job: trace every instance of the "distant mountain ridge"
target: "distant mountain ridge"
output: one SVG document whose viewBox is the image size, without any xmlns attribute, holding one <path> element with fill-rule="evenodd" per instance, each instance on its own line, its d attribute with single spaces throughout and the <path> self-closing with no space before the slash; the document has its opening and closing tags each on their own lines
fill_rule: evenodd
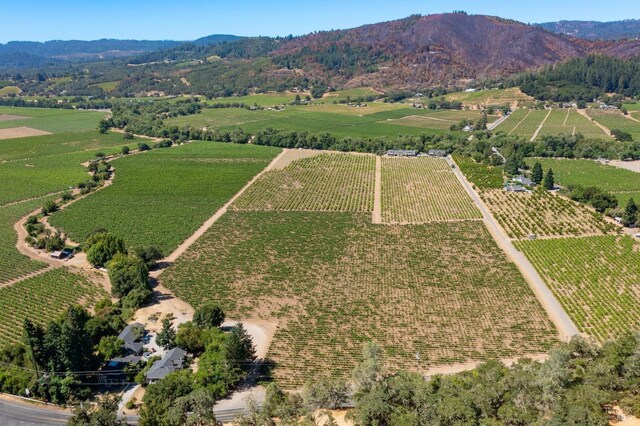
<svg viewBox="0 0 640 426">
<path fill-rule="evenodd" d="M 606 22 L 592 21 L 581 21 L 567 20 L 555 22 L 549 22 L 538 24 L 539 26 L 555 33 L 569 35 L 590 40 L 609 40 L 632 39 L 640 38 L 640 19 L 630 19 L 626 20 Z"/>
</svg>

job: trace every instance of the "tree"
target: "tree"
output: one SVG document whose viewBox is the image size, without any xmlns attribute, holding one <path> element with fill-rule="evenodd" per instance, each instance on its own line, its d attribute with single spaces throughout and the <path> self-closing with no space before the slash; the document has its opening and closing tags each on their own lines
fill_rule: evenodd
<svg viewBox="0 0 640 426">
<path fill-rule="evenodd" d="M 112 288 L 112 295 L 122 298 L 126 296 L 133 290 L 143 291 L 149 289 L 148 270 L 142 259 L 121 253 L 116 253 L 107 265 Z"/>
<path fill-rule="evenodd" d="M 633 137 L 631 133 L 626 132 L 619 129 L 611 129 L 611 133 L 618 142 L 629 142 L 633 141 Z"/>
<path fill-rule="evenodd" d="M 519 173 L 519 169 L 521 164 L 521 160 L 514 154 L 511 154 L 507 159 L 505 163 L 505 172 L 510 175 L 516 175 Z"/>
<path fill-rule="evenodd" d="M 93 266 L 100 267 L 105 265 L 118 253 L 126 254 L 127 252 L 124 241 L 120 238 L 106 232 L 100 232 L 92 233 L 85 241 L 83 248 L 87 254 L 87 259 Z"/>
<path fill-rule="evenodd" d="M 543 171 L 542 166 L 540 162 L 536 162 L 532 170 L 532 175 L 531 179 L 535 184 L 539 185 L 542 183 L 543 179 Z"/>
<path fill-rule="evenodd" d="M 90 404 L 82 404 L 76 408 L 73 415 L 68 421 L 67 426 L 124 426 L 126 423 L 118 419 L 117 411 L 119 402 L 119 398 L 115 397 L 106 397 L 99 402 L 96 407 L 92 409 Z"/>
<path fill-rule="evenodd" d="M 361 395 L 367 392 L 372 388 L 373 384 L 382 378 L 383 366 L 382 349 L 376 344 L 372 342 L 368 342 L 363 349 L 363 360 L 354 370 L 352 374 L 352 381 L 354 385 L 354 389 L 356 396 L 360 394 Z"/>
<path fill-rule="evenodd" d="M 225 315 L 222 309 L 215 302 L 205 302 L 197 307 L 194 313 L 193 321 L 198 327 L 203 328 L 219 327 L 225 321 Z"/>
<path fill-rule="evenodd" d="M 255 348 L 252 339 L 248 334 L 242 323 L 239 323 L 233 327 L 226 340 L 224 350 L 225 354 L 225 358 L 230 365 L 241 370 L 246 371 L 250 368 L 250 364 L 256 359 Z"/>
<path fill-rule="evenodd" d="M 544 178 L 543 185 L 544 188 L 548 190 L 552 190 L 555 188 L 554 175 L 552 169 L 550 168 L 547 172 Z"/>
<path fill-rule="evenodd" d="M 168 424 L 175 425 L 196 426 L 215 425 L 217 424 L 213 408 L 215 404 L 215 399 L 210 391 L 205 388 L 201 388 L 195 390 L 187 395 L 176 399 L 172 405 L 168 412 Z"/>
<path fill-rule="evenodd" d="M 157 334 L 156 339 L 156 343 L 160 346 L 167 350 L 171 349 L 176 346 L 175 341 L 176 337 L 176 333 L 172 322 L 169 318 L 164 318 L 162 321 L 162 327 L 161 331 Z"/>
<path fill-rule="evenodd" d="M 635 225 L 638 220 L 638 207 L 632 197 L 628 201 L 623 214 L 622 221 L 623 225 L 627 227 L 631 227 L 635 226 Z"/>
<path fill-rule="evenodd" d="M 138 257 L 144 261 L 148 269 L 154 269 L 157 265 L 157 261 L 163 258 L 164 256 L 162 252 L 158 247 L 154 245 L 149 246 L 136 248 L 135 252 Z"/>
<path fill-rule="evenodd" d="M 169 422 L 171 408 L 176 400 L 190 394 L 193 390 L 193 377 L 190 369 L 186 369 L 171 373 L 162 380 L 148 386 L 144 395 L 142 408 L 140 413 L 139 426 L 173 425 L 176 424 Z"/>
<path fill-rule="evenodd" d="M 320 409 L 335 409 L 340 407 L 347 401 L 349 388 L 346 382 L 339 378 L 328 378 L 324 377 L 312 382 L 308 382 L 305 386 L 303 392 L 303 398 L 308 408 L 313 411 Z"/>
<path fill-rule="evenodd" d="M 100 339 L 99 343 L 96 348 L 98 352 L 102 355 L 104 359 L 108 360 L 123 355 L 123 346 L 124 342 L 116 336 L 105 336 Z"/>
<path fill-rule="evenodd" d="M 196 326 L 193 322 L 189 321 L 179 325 L 178 328 L 175 340 L 175 344 L 180 347 L 193 354 L 198 355 L 202 353 L 205 347 L 203 339 L 203 331 L 200 327 Z"/>
</svg>

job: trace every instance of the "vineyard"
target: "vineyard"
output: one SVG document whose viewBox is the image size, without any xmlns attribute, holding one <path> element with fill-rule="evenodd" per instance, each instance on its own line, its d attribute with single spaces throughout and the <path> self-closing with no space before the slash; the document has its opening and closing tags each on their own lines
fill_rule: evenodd
<svg viewBox="0 0 640 426">
<path fill-rule="evenodd" d="M 581 134 L 586 137 L 591 138 L 601 138 L 603 139 L 608 137 L 605 132 L 587 118 L 580 114 L 574 109 L 553 109 L 551 113 L 540 131 L 539 135 L 577 134 Z"/>
<path fill-rule="evenodd" d="M 15 343 L 21 340 L 24 320 L 28 318 L 38 324 L 46 325 L 48 321 L 53 320 L 71 305 L 78 304 L 89 306 L 101 298 L 107 297 L 106 292 L 92 284 L 83 277 L 72 273 L 64 268 L 58 268 L 7 287 L 0 288 L 0 347 L 11 343 Z"/>
<path fill-rule="evenodd" d="M 629 237 L 603 236 L 599 237 L 568 238 L 516 242 L 517 247 L 523 251 L 535 266 L 580 330 L 602 341 L 620 335 L 626 331 L 636 332 L 640 327 L 640 295 L 638 291 L 638 283 L 640 279 L 640 246 Z"/>
<path fill-rule="evenodd" d="M 603 111 L 595 109 L 591 109 L 587 111 L 590 118 L 611 130 L 616 129 L 630 133 L 635 141 L 640 140 L 640 122 L 634 121 L 625 117 L 620 111 Z"/>
<path fill-rule="evenodd" d="M 373 210 L 375 170 L 375 157 L 371 155 L 337 154 L 324 154 L 294 161 L 285 168 L 272 170 L 264 174 L 259 180 L 249 187 L 234 204 L 236 210 L 273 210 L 296 211 L 347 211 L 364 212 Z"/>
<path fill-rule="evenodd" d="M 203 222 L 220 208 L 256 174 L 262 170 L 281 150 L 275 148 L 207 142 L 198 142 L 173 148 L 157 149 L 137 155 L 122 158 L 112 162 L 116 175 L 112 185 L 73 204 L 52 216 L 49 222 L 55 227 L 64 231 L 73 241 L 80 242 L 95 228 L 104 228 L 121 237 L 132 246 L 156 245 L 165 253 L 169 253 L 198 228 Z"/>
<path fill-rule="evenodd" d="M 105 117 L 106 112 L 99 112 L 81 111 L 70 109 L 61 109 L 4 107 L 0 107 L 0 114 L 8 114 L 26 116 L 31 118 L 18 120 L 20 122 L 10 121 L 0 122 L 0 129 L 24 126 L 53 133 L 74 132 L 92 130 L 96 128 L 100 120 Z"/>
<path fill-rule="evenodd" d="M 507 192 L 503 190 L 489 190 L 481 192 L 481 197 L 493 215 L 510 237 L 517 239 L 526 237 L 531 234 L 539 236 L 572 236 L 600 234 L 604 234 L 612 230 L 614 226 L 604 221 L 600 215 L 575 202 L 541 189 L 528 193 L 521 193 Z"/>
<path fill-rule="evenodd" d="M 382 157 L 382 194 L 381 198 L 383 223 L 420 223 L 443 220 L 455 220 L 481 218 L 480 213 L 452 171 L 446 160 L 425 157 L 415 158 L 400 158 Z"/>
<path fill-rule="evenodd" d="M 44 204 L 47 198 L 42 198 L 10 206 L 0 207 L 0 284 L 10 281 L 32 272 L 36 271 L 45 267 L 44 263 L 32 260 L 18 252 L 15 246 L 16 245 L 17 235 L 13 227 L 16 222 L 22 217 L 28 214 Z"/>
<path fill-rule="evenodd" d="M 504 181 L 502 171 L 501 169 L 475 162 L 472 158 L 460 156 L 455 155 L 453 159 L 467 179 L 477 188 L 482 190 L 489 189 L 503 188 Z"/>
<path fill-rule="evenodd" d="M 196 306 L 208 299 L 221 303 L 229 317 L 239 319 L 258 318 L 278 322 L 279 326 L 268 356 L 276 362 L 275 377 L 285 387 L 297 387 L 306 380 L 328 374 L 347 376 L 359 359 L 363 344 L 370 339 L 384 346 L 391 370 L 416 367 L 415 353 L 421 353 L 421 367 L 546 351 L 556 340 L 556 331 L 515 266 L 507 261 L 481 222 L 471 221 L 404 226 L 373 226 L 367 213 L 342 213 L 231 211 L 226 214 L 161 276 L 162 283 L 175 291 L 177 296 Z"/>
<path fill-rule="evenodd" d="M 552 168 L 557 183 L 564 186 L 576 185 L 589 186 L 595 186 L 613 194 L 621 201 L 626 202 L 630 195 L 637 195 L 640 185 L 640 173 L 608 165 L 605 165 L 592 160 L 571 159 L 555 159 L 537 158 L 535 159 L 526 159 L 527 165 L 532 166 L 537 160 L 541 163 L 544 169 Z"/>
</svg>

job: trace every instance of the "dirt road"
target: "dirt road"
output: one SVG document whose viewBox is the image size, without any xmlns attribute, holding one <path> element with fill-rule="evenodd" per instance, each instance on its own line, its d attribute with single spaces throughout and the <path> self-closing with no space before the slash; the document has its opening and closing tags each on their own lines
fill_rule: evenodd
<svg viewBox="0 0 640 426">
<path fill-rule="evenodd" d="M 456 163 L 450 157 L 446 159 L 452 167 L 455 174 L 482 214 L 485 225 L 498 245 L 516 265 L 523 275 L 532 290 L 556 327 L 559 333 L 559 338 L 563 341 L 567 341 L 572 337 L 580 334 L 578 329 L 557 300 L 535 268 L 522 252 L 518 251 L 512 243 L 504 231 L 495 220 L 486 207 L 480 198 L 460 171 Z"/>
<path fill-rule="evenodd" d="M 381 196 L 382 190 L 381 185 L 381 157 L 376 155 L 375 178 L 374 201 L 374 207 L 372 215 L 372 224 L 382 224 L 381 201 Z"/>
</svg>

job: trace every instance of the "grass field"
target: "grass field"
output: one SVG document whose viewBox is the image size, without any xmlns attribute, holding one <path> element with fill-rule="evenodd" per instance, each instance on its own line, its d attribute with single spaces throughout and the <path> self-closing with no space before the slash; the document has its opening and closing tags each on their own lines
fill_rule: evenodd
<svg viewBox="0 0 640 426">
<path fill-rule="evenodd" d="M 362 88 L 347 89 L 325 93 L 321 101 L 346 101 L 347 98 L 354 99 L 361 97 L 372 96 L 376 96 L 381 93 L 371 88 L 361 87 Z"/>
<path fill-rule="evenodd" d="M 453 110 L 449 111 L 438 111 L 427 114 L 407 116 L 399 119 L 390 120 L 391 123 L 407 126 L 422 128 L 427 128 L 444 130 L 448 130 L 452 125 L 460 123 L 463 120 L 471 120 L 476 121 L 482 118 L 482 112 L 473 110 L 469 111 L 463 110 Z M 494 115 L 487 115 L 488 123 L 491 123 L 498 118 Z"/>
<path fill-rule="evenodd" d="M 446 160 L 422 157 L 418 158 L 398 158 L 382 157 L 382 192 L 381 201 L 383 222 L 390 223 L 420 223 L 443 220 L 455 220 L 481 218 L 480 213 L 452 171 Z"/>
<path fill-rule="evenodd" d="M 621 203 L 626 201 L 631 196 L 638 193 L 640 188 L 640 173 L 598 163 L 592 160 L 546 159 L 537 159 L 527 159 L 526 161 L 531 167 L 537 160 L 541 163 L 545 171 L 552 167 L 557 184 L 565 186 L 574 185 L 591 186 L 595 186 L 611 193 L 617 197 Z M 637 196 L 636 200 L 640 200 Z"/>
<path fill-rule="evenodd" d="M 329 374 L 346 376 L 359 360 L 364 342 L 373 340 L 383 345 L 391 369 L 416 368 L 415 352 L 421 355 L 421 369 L 435 365 L 517 355 L 544 351 L 556 342 L 556 332 L 515 266 L 507 261 L 481 222 L 473 221 L 405 226 L 371 224 L 369 213 L 245 212 L 232 211 L 223 216 L 195 245 L 162 275 L 162 283 L 176 292 L 177 296 L 197 306 L 207 299 L 221 303 L 228 317 L 236 319 L 259 318 L 278 322 L 278 328 L 268 356 L 276 363 L 275 377 L 285 387 L 300 386 L 305 380 Z"/>
<path fill-rule="evenodd" d="M 635 102 L 637 103 L 625 103 L 623 106 L 630 112 L 636 112 L 640 111 L 640 102 Z"/>
<path fill-rule="evenodd" d="M 296 93 L 288 92 L 279 92 L 277 93 L 251 94 L 252 95 L 217 98 L 208 101 L 206 100 L 203 102 L 211 104 L 226 103 L 243 103 L 247 105 L 257 105 L 263 107 L 268 107 L 278 105 L 288 104 L 295 100 Z M 299 95 L 304 98 L 304 93 Z"/>
<path fill-rule="evenodd" d="M 593 109 L 591 109 L 586 113 L 597 122 L 603 125 L 611 130 L 616 129 L 630 133 L 635 141 L 640 141 L 640 122 L 634 121 L 625 117 L 620 111 L 604 111 Z"/>
<path fill-rule="evenodd" d="M 22 217 L 42 206 L 48 198 L 44 197 L 38 199 L 10 206 L 6 206 L 0 207 L 0 284 L 4 283 L 40 269 L 46 266 L 44 263 L 32 260 L 18 252 L 15 246 L 16 245 L 17 235 L 13 227 L 16 222 Z"/>
<path fill-rule="evenodd" d="M 50 223 L 68 234 L 72 240 L 80 243 L 91 230 L 101 227 L 121 237 L 132 246 L 155 244 L 168 254 L 190 235 L 208 218 L 236 193 L 256 174 L 263 169 L 280 150 L 276 148 L 208 142 L 197 142 L 177 147 L 153 150 L 142 154 L 122 158 L 112 162 L 115 169 L 115 177 L 112 185 L 51 216 Z"/>
<path fill-rule="evenodd" d="M 0 88 L 0 96 L 15 95 L 17 95 L 21 93 L 21 89 L 19 87 L 15 86 L 6 86 Z"/>
<path fill-rule="evenodd" d="M 95 131 L 82 132 L 4 140 L 0 142 L 0 182 L 12 182 L 0 190 L 0 205 L 63 190 L 78 183 L 87 181 L 89 177 L 81 163 L 94 158 L 98 151 L 108 154 L 119 152 L 124 145 L 135 146 L 136 140 L 124 141 L 121 134 L 114 133 L 102 136 Z"/>
<path fill-rule="evenodd" d="M 98 87 L 107 92 L 110 92 L 116 89 L 116 88 L 119 83 L 119 81 L 108 81 L 110 82 L 106 82 L 95 84 L 94 86 Z"/>
<path fill-rule="evenodd" d="M 638 282 L 640 278 L 640 246 L 629 237 L 603 236 L 599 237 L 567 238 L 517 242 L 517 247 L 523 251 L 541 274 L 554 293 L 580 330 L 602 341 L 619 335 L 626 331 L 637 331 L 640 327 L 640 295 L 638 291 Z"/>
<path fill-rule="evenodd" d="M 480 195 L 492 214 L 511 238 L 525 238 L 532 233 L 538 236 L 571 236 L 601 234 L 609 232 L 613 226 L 604 222 L 600 216 L 581 205 L 568 199 L 541 189 L 528 193 L 519 193 L 507 192 L 501 189 L 482 191 Z"/>
<path fill-rule="evenodd" d="M 539 136 L 546 135 L 569 134 L 577 134 L 579 133 L 588 138 L 608 138 L 605 132 L 593 123 L 573 109 L 553 109 L 551 113 L 540 131 Z"/>
<path fill-rule="evenodd" d="M 540 110 L 518 109 L 511 114 L 511 117 L 501 124 L 494 130 L 497 132 L 504 132 L 504 133 L 517 135 L 527 139 L 531 138 L 548 113 L 548 110 Z"/>
<path fill-rule="evenodd" d="M 6 107 L 0 107 L 0 114 L 8 114 L 32 117 L 28 119 L 22 119 L 18 121 L 0 121 L 0 129 L 24 126 L 53 133 L 74 132 L 96 129 L 99 122 L 107 114 L 102 112 L 81 111 L 62 109 L 28 108 Z"/>
<path fill-rule="evenodd" d="M 0 347 L 21 341 L 24 320 L 28 318 L 35 323 L 46 326 L 48 322 L 55 319 L 70 306 L 78 304 L 90 306 L 100 299 L 108 296 L 104 290 L 90 283 L 86 278 L 70 272 L 64 268 L 58 268 L 7 287 L 0 288 Z"/>
<path fill-rule="evenodd" d="M 522 102 L 532 101 L 534 99 L 521 92 L 519 88 L 510 88 L 508 89 L 493 89 L 481 90 L 474 92 L 456 92 L 445 95 L 445 99 L 452 101 L 459 101 L 469 105 L 498 105 L 511 104 L 517 101 Z"/>
<path fill-rule="evenodd" d="M 268 128 L 290 131 L 308 132 L 317 134 L 324 133 L 331 133 L 337 136 L 352 137 L 370 137 L 429 134 L 440 134 L 445 132 L 439 128 L 416 127 L 401 125 L 393 122 L 392 120 L 412 115 L 429 114 L 427 111 L 414 110 L 408 107 L 400 109 L 371 109 L 371 113 L 367 113 L 369 107 L 358 109 L 342 105 L 287 107 L 281 111 L 262 110 L 252 111 L 237 108 L 215 109 L 205 109 L 199 114 L 168 119 L 165 122 L 170 125 L 219 128 L 229 130 L 240 128 L 251 133 Z M 345 108 L 361 111 L 362 116 L 351 113 L 343 113 Z M 327 112 L 330 108 L 334 108 L 334 112 Z"/>
<path fill-rule="evenodd" d="M 324 154 L 295 161 L 283 169 L 269 171 L 250 187 L 234 204 L 234 208 L 242 210 L 276 210 L 299 211 L 373 211 L 373 205 L 375 170 L 375 157 L 371 155 L 333 154 Z"/>
<path fill-rule="evenodd" d="M 467 157 L 456 155 L 452 157 L 456 163 L 469 182 L 470 182 L 477 188 L 482 190 L 487 189 L 494 189 L 503 188 L 504 182 L 503 173 L 501 168 L 490 166 L 475 162 L 471 157 Z"/>
</svg>

